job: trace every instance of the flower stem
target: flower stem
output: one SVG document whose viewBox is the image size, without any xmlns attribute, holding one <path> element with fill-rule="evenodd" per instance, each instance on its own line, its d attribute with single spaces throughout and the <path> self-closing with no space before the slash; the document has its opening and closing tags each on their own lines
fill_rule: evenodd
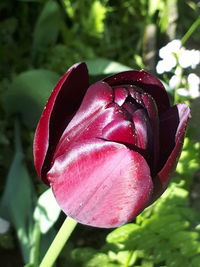
<svg viewBox="0 0 200 267">
<path fill-rule="evenodd" d="M 69 217 L 67 217 L 64 222 L 60 229 L 49 248 L 44 257 L 39 267 L 52 267 L 60 253 L 63 248 L 65 244 L 69 238 L 75 227 L 77 223 L 76 221 Z"/>
<path fill-rule="evenodd" d="M 200 16 L 198 16 L 198 17 L 194 22 L 189 29 L 184 35 L 181 40 L 182 45 L 184 45 L 189 38 L 192 34 L 198 27 L 200 24 Z"/>
</svg>

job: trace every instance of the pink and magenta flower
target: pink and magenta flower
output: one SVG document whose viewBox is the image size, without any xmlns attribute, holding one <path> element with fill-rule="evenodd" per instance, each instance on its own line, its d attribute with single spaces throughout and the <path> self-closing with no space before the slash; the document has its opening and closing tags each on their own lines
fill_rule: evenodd
<svg viewBox="0 0 200 267">
<path fill-rule="evenodd" d="M 62 210 L 69 216 L 81 223 L 93 226 L 107 228 L 116 227 L 128 222 L 138 215 L 141 211 L 156 200 L 165 190 L 176 167 L 181 151 L 187 123 L 190 113 L 189 107 L 185 104 L 170 105 L 167 93 L 161 82 L 155 77 L 143 70 L 139 71 L 132 70 L 116 74 L 89 86 L 88 70 L 85 63 L 79 63 L 72 66 L 59 81 L 51 95 L 42 114 L 36 130 L 34 142 L 34 159 L 37 172 L 44 183 L 51 186 L 56 199 Z"/>
</svg>

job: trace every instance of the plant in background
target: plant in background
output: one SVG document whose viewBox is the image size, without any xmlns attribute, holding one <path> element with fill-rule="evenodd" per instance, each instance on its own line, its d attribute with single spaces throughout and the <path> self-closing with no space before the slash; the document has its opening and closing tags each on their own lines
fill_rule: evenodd
<svg viewBox="0 0 200 267">
<path fill-rule="evenodd" d="M 158 61 L 156 68 L 158 74 L 162 74 L 168 72 L 173 73 L 169 81 L 169 88 L 174 91 L 175 98 L 175 102 L 178 102 L 180 96 L 194 98 L 200 97 L 199 84 L 200 86 L 200 79 L 198 75 L 194 73 L 196 68 L 200 62 L 200 50 L 194 50 L 196 49 L 188 50 L 183 46 L 190 36 L 196 29 L 200 24 L 200 17 L 198 17 L 180 41 L 178 38 L 170 42 L 159 50 L 159 55 L 161 60 Z M 194 71 L 189 73 L 190 74 L 185 73 L 185 69 L 190 69 Z"/>
<path fill-rule="evenodd" d="M 89 87 L 87 68 L 83 62 L 72 66 L 60 80 L 53 91 L 43 112 L 37 127 L 34 142 L 34 157 L 36 169 L 43 182 L 51 186 L 57 201 L 63 211 L 69 216 L 81 223 L 98 227 L 110 228 L 124 224 L 136 217 L 141 211 L 161 195 L 166 188 L 179 158 L 188 119 L 190 115 L 190 111 L 186 104 L 180 104 L 170 107 L 169 100 L 165 89 L 159 80 L 145 71 L 127 71 L 116 74 L 94 84 Z M 63 230 L 67 231 L 67 222 Z"/>
<path fill-rule="evenodd" d="M 199 209 L 199 157 L 200 151 L 199 112 L 199 85 L 198 68 L 180 66 L 178 56 L 187 49 L 198 48 L 199 38 L 198 26 L 200 22 L 199 13 L 199 1 L 193 0 L 180 2 L 176 0 L 145 1 L 127 0 L 123 1 L 99 0 L 74 0 L 16 1 L 14 10 L 12 0 L 1 2 L 0 7 L 2 18 L 0 25 L 1 38 L 0 45 L 0 54 L 2 59 L 0 95 L 0 165 L 1 187 L 0 216 L 4 221 L 0 221 L 0 227 L 4 226 L 5 219 L 11 227 L 0 233 L 1 265 L 21 266 L 25 263 L 27 267 L 37 267 L 56 234 L 57 228 L 63 215 L 58 219 L 60 210 L 50 189 L 44 191 L 46 187 L 37 178 L 32 165 L 32 141 L 35 127 L 47 99 L 60 75 L 75 62 L 86 61 L 92 83 L 109 75 L 135 68 L 143 68 L 155 72 L 157 48 L 167 40 L 181 38 L 181 47 L 175 55 L 177 65 L 169 71 L 164 72 L 162 77 L 167 89 L 169 83 L 170 93 L 174 93 L 176 103 L 185 101 L 191 108 L 192 115 L 179 164 L 173 176 L 174 182 L 156 204 L 146 209 L 130 223 L 113 230 L 95 228 L 79 225 L 57 261 L 56 266 L 84 267 L 151 266 L 199 266 L 199 242 L 200 238 L 199 225 L 200 219 L 194 208 Z M 63 231 L 51 246 L 50 254 L 53 258 L 47 261 L 50 266 L 76 223 L 68 218 Z M 115 235 L 124 236 L 124 240 L 115 238 Z M 107 242 L 103 240 L 109 231 Z M 192 33 L 192 38 L 185 44 Z M 132 229 L 136 229 L 132 235 Z"/>
</svg>

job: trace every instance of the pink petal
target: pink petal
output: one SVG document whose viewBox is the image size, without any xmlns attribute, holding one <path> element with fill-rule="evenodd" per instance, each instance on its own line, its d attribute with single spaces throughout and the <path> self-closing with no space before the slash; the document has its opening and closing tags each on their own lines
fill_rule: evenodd
<svg viewBox="0 0 200 267">
<path fill-rule="evenodd" d="M 182 147 L 188 119 L 190 118 L 190 110 L 188 106 L 184 104 L 179 104 L 172 107 L 161 119 L 161 137 L 162 135 L 161 142 L 162 146 L 161 147 L 161 156 L 163 152 L 166 160 L 167 159 L 164 163 L 161 169 L 157 175 L 154 179 L 155 186 L 154 197 L 155 198 L 160 196 L 166 188 L 171 176 L 175 169 L 181 152 Z M 167 148 L 171 148 L 170 152 Z"/>
<path fill-rule="evenodd" d="M 169 99 L 166 91 L 164 87 L 160 81 L 157 78 L 143 70 L 139 71 L 128 71 L 122 72 L 106 78 L 103 80 L 106 82 L 111 86 L 115 86 L 125 84 L 131 84 L 141 88 L 142 89 L 147 93 L 151 95 L 154 99 L 158 108 L 159 113 L 164 111 L 168 109 L 170 106 Z"/>
<path fill-rule="evenodd" d="M 152 182 L 148 165 L 142 156 L 138 153 L 127 149 L 124 145 L 96 139 L 92 139 L 77 144 L 63 155 L 57 159 L 48 174 L 48 178 L 51 182 L 54 194 L 58 203 L 64 212 L 69 216 L 81 223 L 93 226 L 107 228 L 116 227 L 131 220 L 148 205 L 151 196 L 152 188 Z"/>
<path fill-rule="evenodd" d="M 88 86 L 88 75 L 87 68 L 85 63 L 79 63 L 72 66 L 64 75 L 59 81 L 53 91 L 45 107 L 37 127 L 34 140 L 34 158 L 35 166 L 39 176 L 42 176 L 45 183 L 48 183 L 45 177 L 45 169 L 48 169 L 49 163 L 51 160 L 52 154 L 59 139 L 62 133 L 70 119 L 72 114 L 78 106 L 79 106 Z M 45 160 L 47 165 L 45 167 Z M 46 160 L 47 153 L 48 155 Z"/>
</svg>

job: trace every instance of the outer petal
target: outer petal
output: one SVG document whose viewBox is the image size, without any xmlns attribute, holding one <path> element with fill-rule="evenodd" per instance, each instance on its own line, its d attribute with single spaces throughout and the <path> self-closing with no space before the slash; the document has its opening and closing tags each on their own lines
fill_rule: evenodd
<svg viewBox="0 0 200 267">
<path fill-rule="evenodd" d="M 166 91 L 164 87 L 160 81 L 155 77 L 148 73 L 143 70 L 139 71 L 128 71 L 122 72 L 106 78 L 103 80 L 106 82 L 111 86 L 115 86 L 125 84 L 131 84 L 141 88 L 153 97 L 157 105 L 159 113 L 164 111 L 168 109 L 170 106 L 169 99 Z"/>
<path fill-rule="evenodd" d="M 48 174 L 48 178 L 51 182 L 54 194 L 59 205 L 66 214 L 81 223 L 93 226 L 107 228 L 116 227 L 127 222 L 133 218 L 147 206 L 151 197 L 152 187 L 152 182 L 148 165 L 141 155 L 128 149 L 124 145 L 96 139 L 92 139 L 85 142 L 78 143 L 69 151 L 64 155 L 56 160 L 52 168 Z"/>
<path fill-rule="evenodd" d="M 52 153 L 63 131 L 71 118 L 71 116 L 78 107 L 79 106 L 88 86 L 88 75 L 87 68 L 85 63 L 79 63 L 72 66 L 64 75 L 60 80 L 54 89 L 45 107 L 37 127 L 34 140 L 34 156 L 35 166 L 39 176 L 43 176 L 44 182 L 47 182 L 45 178 L 45 169 L 48 169 L 49 163 L 51 159 Z M 46 158 L 46 166 L 45 168 L 44 164 Z M 48 153 L 48 157 L 46 157 Z"/>
<path fill-rule="evenodd" d="M 162 146 L 161 147 L 161 156 L 163 152 L 166 157 L 165 161 L 163 166 L 154 179 L 154 199 L 160 196 L 166 188 L 168 184 L 170 178 L 176 167 L 181 151 L 184 137 L 188 120 L 190 116 L 190 110 L 188 106 L 184 104 L 178 104 L 170 109 L 163 117 L 161 123 L 161 132 L 162 136 L 161 141 Z M 171 148 L 171 151 L 169 155 L 166 154 L 169 153 L 169 150 L 164 150 L 165 146 Z"/>
</svg>

